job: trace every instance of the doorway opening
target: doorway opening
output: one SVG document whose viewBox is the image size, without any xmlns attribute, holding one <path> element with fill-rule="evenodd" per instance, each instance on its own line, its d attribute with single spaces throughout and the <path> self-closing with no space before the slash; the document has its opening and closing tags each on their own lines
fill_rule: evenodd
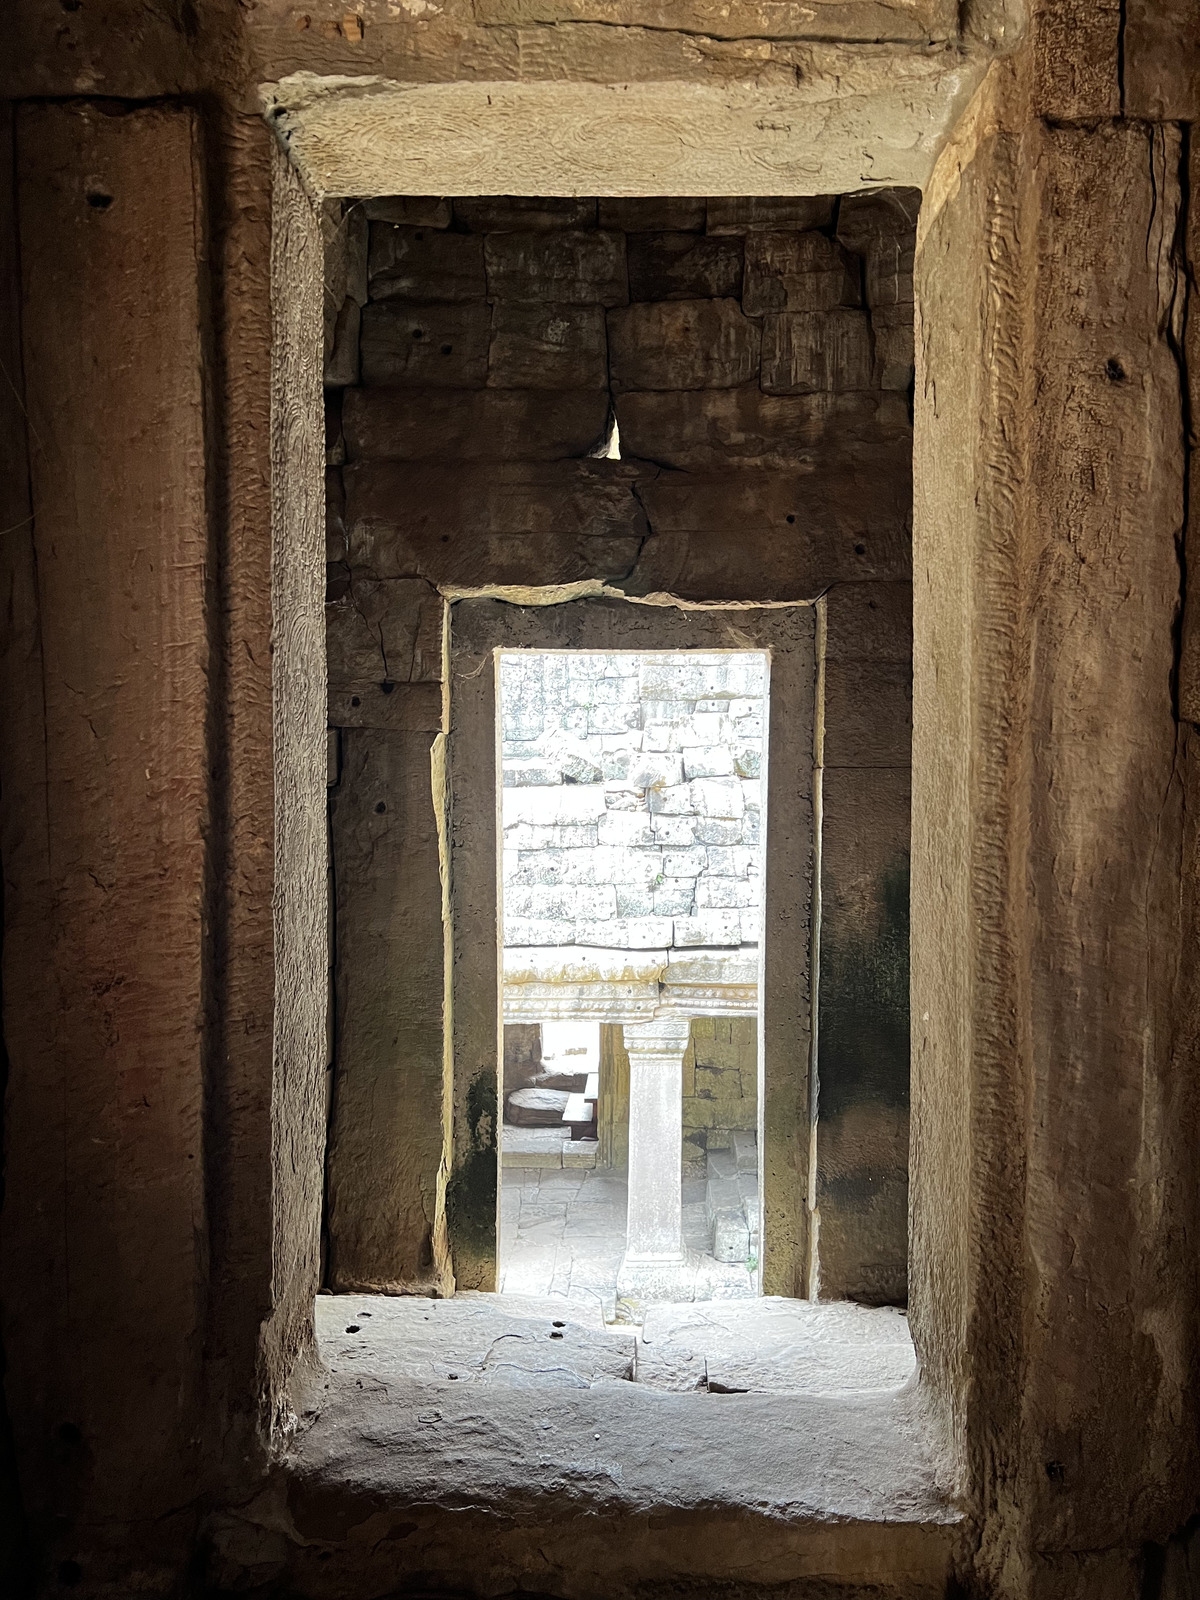
<svg viewBox="0 0 1200 1600">
<path fill-rule="evenodd" d="M 646 1303 L 749 1298 L 759 1292 L 760 955 L 762 947 L 762 827 L 769 663 L 766 651 L 508 650 L 499 652 L 500 900 L 503 936 L 503 1089 L 499 1268 L 501 1291 L 599 1302 L 608 1320 L 639 1320 Z"/>
</svg>

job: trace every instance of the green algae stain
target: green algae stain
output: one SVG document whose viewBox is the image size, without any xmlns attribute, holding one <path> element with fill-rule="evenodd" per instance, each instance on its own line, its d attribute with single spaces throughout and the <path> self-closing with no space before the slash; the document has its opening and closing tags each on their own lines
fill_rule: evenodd
<svg viewBox="0 0 1200 1600">
<path fill-rule="evenodd" d="M 819 1118 L 835 1117 L 853 1106 L 869 1102 L 892 1108 L 907 1108 L 909 1101 L 909 857 L 907 852 L 897 857 L 882 876 L 877 890 L 881 915 L 876 929 L 867 935 L 826 925 L 821 938 L 818 1050 Z"/>
<path fill-rule="evenodd" d="M 455 1255 L 478 1261 L 494 1260 L 496 1252 L 496 1217 L 498 1176 L 497 1133 L 498 1096 L 496 1074 L 487 1071 L 477 1074 L 468 1088 L 465 1107 L 467 1143 L 447 1184 L 446 1202 L 448 1227 Z"/>
</svg>

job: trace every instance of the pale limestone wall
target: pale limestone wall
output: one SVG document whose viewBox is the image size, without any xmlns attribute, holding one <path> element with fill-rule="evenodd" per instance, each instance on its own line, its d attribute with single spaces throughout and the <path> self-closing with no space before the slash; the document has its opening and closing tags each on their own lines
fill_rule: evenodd
<svg viewBox="0 0 1200 1600">
<path fill-rule="evenodd" d="M 513 652 L 501 657 L 505 945 L 539 946 L 576 944 L 633 949 L 757 944 L 761 917 L 760 840 L 765 658 L 757 653 L 613 654 Z"/>
</svg>

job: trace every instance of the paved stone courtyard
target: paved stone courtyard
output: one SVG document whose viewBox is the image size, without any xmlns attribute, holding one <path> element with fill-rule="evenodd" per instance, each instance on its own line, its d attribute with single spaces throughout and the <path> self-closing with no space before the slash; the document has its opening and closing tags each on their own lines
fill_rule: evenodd
<svg viewBox="0 0 1200 1600">
<path fill-rule="evenodd" d="M 627 1186 L 623 1172 L 601 1169 L 522 1167 L 504 1165 L 502 1177 L 500 1247 L 500 1290 L 505 1294 L 560 1297 L 599 1306 L 607 1322 L 618 1315 L 616 1282 L 625 1246 Z M 710 1255 L 704 1180 L 688 1180 L 682 1184 L 684 1242 L 695 1263 L 693 1299 L 699 1301 L 755 1297 L 755 1276 L 746 1263 L 722 1263 Z M 621 1307 L 625 1316 L 636 1308 Z"/>
</svg>

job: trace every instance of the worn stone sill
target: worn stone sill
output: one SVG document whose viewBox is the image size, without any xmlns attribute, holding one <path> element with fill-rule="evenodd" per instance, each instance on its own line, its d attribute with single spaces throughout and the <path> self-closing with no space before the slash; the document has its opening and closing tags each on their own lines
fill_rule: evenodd
<svg viewBox="0 0 1200 1600">
<path fill-rule="evenodd" d="M 465 1585 L 486 1580 L 493 1593 L 519 1588 L 566 1595 L 615 1594 L 644 1588 L 654 1564 L 642 1541 L 654 1528 L 670 1530 L 668 1567 L 674 1578 L 768 1582 L 815 1576 L 847 1585 L 883 1584 L 883 1594 L 942 1594 L 960 1519 L 938 1486 L 935 1464 L 922 1424 L 916 1383 L 894 1391 L 791 1394 L 666 1393 L 610 1377 L 581 1388 L 416 1379 L 378 1369 L 327 1371 L 306 1396 L 306 1413 L 283 1460 L 292 1537 L 318 1554 L 321 1544 L 371 1549 L 370 1571 L 412 1571 Z M 477 1517 L 489 1524 L 485 1559 L 464 1533 Z M 607 1528 L 602 1571 L 587 1552 L 601 1528 Z"/>
</svg>

